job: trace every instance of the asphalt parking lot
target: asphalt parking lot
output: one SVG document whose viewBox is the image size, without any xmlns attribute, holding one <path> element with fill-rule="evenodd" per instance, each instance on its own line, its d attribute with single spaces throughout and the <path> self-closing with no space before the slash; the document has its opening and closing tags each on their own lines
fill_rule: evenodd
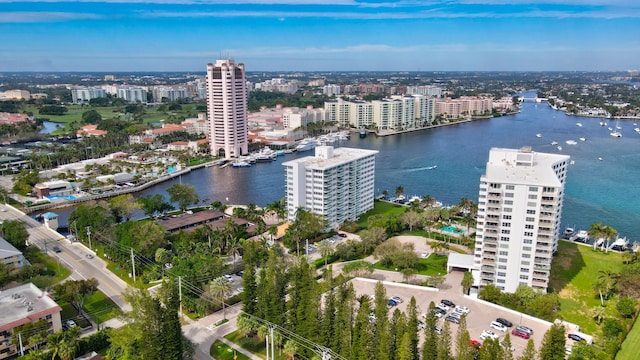
<svg viewBox="0 0 640 360">
<path fill-rule="evenodd" d="M 436 305 L 443 299 L 449 300 L 456 304 L 468 307 L 470 312 L 467 316 L 467 325 L 471 338 L 480 341 L 480 335 L 483 330 L 491 330 L 500 336 L 500 342 L 504 337 L 505 333 L 490 328 L 490 323 L 499 317 L 513 322 L 513 327 L 507 328 L 509 332 L 519 325 L 524 325 L 534 330 L 533 338 L 537 349 L 539 348 L 544 334 L 551 325 L 550 323 L 491 304 L 463 295 L 460 284 L 462 277 L 462 272 L 452 272 L 447 275 L 447 282 L 441 286 L 441 291 L 434 291 L 425 287 L 388 282 L 384 282 L 388 297 L 398 296 L 404 300 L 397 306 L 401 311 L 405 311 L 411 297 L 415 297 L 420 314 L 426 312 L 432 300 Z M 373 294 L 376 280 L 356 278 L 352 281 L 357 295 Z M 511 335 L 511 341 L 514 348 L 514 356 L 520 356 L 526 346 L 527 340 Z M 451 333 L 454 338 L 458 325 L 450 323 Z M 437 321 L 439 326 L 443 325 L 445 315 Z"/>
</svg>

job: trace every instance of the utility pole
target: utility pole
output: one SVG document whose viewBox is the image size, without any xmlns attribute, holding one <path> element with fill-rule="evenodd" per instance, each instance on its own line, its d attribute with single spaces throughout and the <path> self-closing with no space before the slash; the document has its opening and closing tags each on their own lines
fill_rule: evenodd
<svg viewBox="0 0 640 360">
<path fill-rule="evenodd" d="M 266 344 L 266 360 L 269 360 L 269 335 L 267 335 L 265 336 Z"/>
<path fill-rule="evenodd" d="M 92 250 L 93 252 L 91 241 L 91 226 L 87 226 L 86 228 L 88 240 L 89 242 L 89 246 L 90 250 Z"/>
<path fill-rule="evenodd" d="M 271 358 L 272 360 L 275 359 L 274 346 L 275 341 L 274 334 L 274 327 L 272 326 L 270 326 L 269 329 L 271 337 Z"/>
<path fill-rule="evenodd" d="M 47 242 L 45 238 L 44 243 L 44 249 L 45 255 L 48 255 L 47 250 Z"/>
<path fill-rule="evenodd" d="M 178 276 L 179 295 L 179 308 L 180 314 L 182 317 L 184 316 L 182 308 L 182 298 L 181 281 L 181 276 Z"/>
<path fill-rule="evenodd" d="M 21 356 L 24 356 L 24 349 L 22 341 L 21 333 L 18 333 L 19 342 L 20 348 L 20 352 Z"/>
<path fill-rule="evenodd" d="M 132 270 L 134 285 L 136 281 L 135 263 L 135 259 L 134 255 L 133 248 L 131 248 L 131 256 Z"/>
</svg>

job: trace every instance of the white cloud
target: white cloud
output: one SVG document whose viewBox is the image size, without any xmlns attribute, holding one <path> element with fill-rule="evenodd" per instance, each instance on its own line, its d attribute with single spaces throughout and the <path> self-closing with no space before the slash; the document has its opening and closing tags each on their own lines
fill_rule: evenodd
<svg viewBox="0 0 640 360">
<path fill-rule="evenodd" d="M 102 17 L 96 14 L 86 13 L 58 12 L 0 12 L 0 23 L 20 23 L 43 22 L 52 22 L 76 20 L 97 19 Z"/>
</svg>

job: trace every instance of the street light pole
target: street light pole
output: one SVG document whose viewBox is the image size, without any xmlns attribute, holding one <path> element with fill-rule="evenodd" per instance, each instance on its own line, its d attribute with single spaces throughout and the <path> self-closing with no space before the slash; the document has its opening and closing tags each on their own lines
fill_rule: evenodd
<svg viewBox="0 0 640 360">
<path fill-rule="evenodd" d="M 86 227 L 87 234 L 89 245 L 90 250 L 92 250 L 93 252 L 91 241 L 91 227 L 89 226 Z"/>
</svg>

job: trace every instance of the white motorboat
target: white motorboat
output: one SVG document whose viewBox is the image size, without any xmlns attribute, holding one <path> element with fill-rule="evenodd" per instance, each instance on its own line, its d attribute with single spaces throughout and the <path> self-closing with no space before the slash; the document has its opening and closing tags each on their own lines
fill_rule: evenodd
<svg viewBox="0 0 640 360">
<path fill-rule="evenodd" d="M 543 136 L 539 133 L 537 133 L 536 136 L 537 138 L 541 138 Z"/>
<path fill-rule="evenodd" d="M 604 121 L 600 121 L 600 126 L 605 126 L 608 124 Z"/>
<path fill-rule="evenodd" d="M 557 141 L 553 141 L 552 140 L 551 145 L 556 146 L 554 145 L 558 145 L 558 142 Z"/>
<path fill-rule="evenodd" d="M 301 152 L 310 150 L 316 147 L 316 143 L 315 139 L 311 138 L 306 138 L 301 141 L 296 147 L 296 151 Z"/>
<path fill-rule="evenodd" d="M 245 167 L 250 167 L 251 165 L 252 164 L 248 162 L 243 160 L 239 160 L 232 163 L 232 167 L 236 168 Z"/>
<path fill-rule="evenodd" d="M 569 145 L 575 145 L 578 143 L 574 140 L 567 140 L 565 143 Z"/>
<path fill-rule="evenodd" d="M 573 241 L 586 243 L 589 239 L 589 236 L 587 231 L 585 230 L 580 230 L 573 236 L 572 236 L 571 240 Z"/>
<path fill-rule="evenodd" d="M 570 239 L 575 233 L 575 229 L 570 227 L 567 227 L 563 233 L 563 238 L 568 239 Z"/>
<path fill-rule="evenodd" d="M 606 128 L 610 131 L 613 131 L 613 128 L 611 127 Z"/>
<path fill-rule="evenodd" d="M 610 246 L 609 248 L 610 250 L 623 251 L 627 249 L 629 244 L 629 242 L 626 237 L 621 237 L 623 238 L 618 237 Z"/>
<path fill-rule="evenodd" d="M 638 133 L 640 133 L 640 128 L 636 127 L 635 129 L 634 127 L 634 131 Z"/>
<path fill-rule="evenodd" d="M 570 162 L 570 165 L 574 165 L 575 163 L 574 159 L 573 161 L 572 159 Z"/>
<path fill-rule="evenodd" d="M 584 126 L 579 122 L 575 124 L 577 125 L 576 126 L 580 127 Z"/>
<path fill-rule="evenodd" d="M 557 149 L 560 151 L 562 151 L 562 146 L 557 146 Z"/>
<path fill-rule="evenodd" d="M 613 131 L 615 132 L 611 132 L 610 134 L 612 137 L 616 137 L 618 138 L 622 137 L 622 134 L 618 131 Z"/>
<path fill-rule="evenodd" d="M 579 140 L 585 142 L 586 140 L 586 138 L 584 137 L 580 137 Z"/>
</svg>

